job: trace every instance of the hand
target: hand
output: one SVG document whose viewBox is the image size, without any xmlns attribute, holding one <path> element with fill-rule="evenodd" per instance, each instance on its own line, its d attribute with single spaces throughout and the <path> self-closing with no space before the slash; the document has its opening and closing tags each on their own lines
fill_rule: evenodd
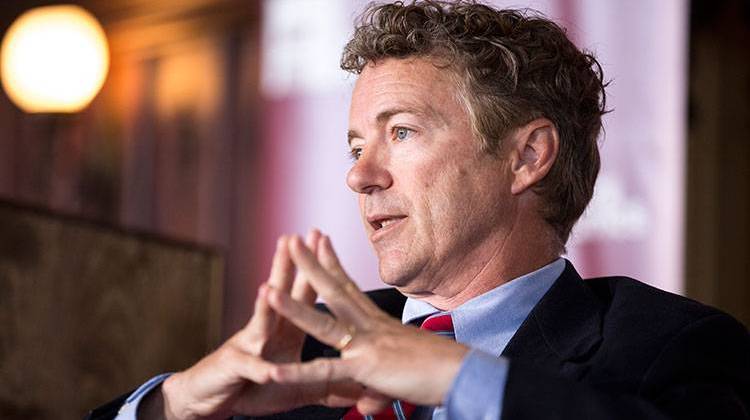
<svg viewBox="0 0 750 420">
<path fill-rule="evenodd" d="M 297 301 L 284 290 L 270 286 L 266 296 L 271 307 L 294 324 L 322 342 L 341 350 L 341 359 L 318 359 L 312 362 L 283 364 L 270 369 L 270 377 L 279 383 L 300 384 L 354 380 L 381 394 L 421 405 L 441 405 L 469 348 L 453 341 L 410 326 L 405 326 L 382 311 L 349 279 L 340 264 L 328 237 L 323 236 L 318 245 L 317 255 L 297 237 L 290 238 L 289 249 L 292 261 L 326 303 L 335 317 L 318 311 Z M 364 414 L 375 414 L 369 400 L 360 400 L 356 407 Z"/>
<path fill-rule="evenodd" d="M 161 387 L 161 392 L 144 401 L 139 412 L 139 418 L 163 417 L 180 419 L 225 418 L 235 414 L 252 415 L 263 415 L 287 410 L 308 404 L 323 404 L 331 406 L 349 406 L 362 397 L 362 387 L 350 381 L 328 381 L 325 387 L 315 383 L 281 384 L 272 382 L 268 372 L 274 363 L 299 362 L 304 336 L 302 331 L 276 314 L 268 305 L 265 295 L 269 287 L 281 292 L 300 305 L 311 309 L 317 296 L 300 272 L 294 279 L 294 268 L 289 257 L 288 238 L 282 237 L 278 242 L 268 283 L 260 288 L 253 315 L 247 325 L 216 350 L 193 366 L 168 378 Z M 307 236 L 308 243 L 313 253 L 320 238 L 319 231 L 313 231 Z"/>
</svg>

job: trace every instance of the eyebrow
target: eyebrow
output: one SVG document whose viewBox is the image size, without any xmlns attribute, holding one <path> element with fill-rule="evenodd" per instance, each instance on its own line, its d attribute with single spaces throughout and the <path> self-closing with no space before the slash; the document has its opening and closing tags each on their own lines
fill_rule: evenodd
<svg viewBox="0 0 750 420">
<path fill-rule="evenodd" d="M 421 116 L 428 116 L 433 115 L 438 116 L 437 112 L 433 108 L 428 105 L 429 109 L 429 112 L 425 112 L 414 107 L 400 107 L 390 108 L 382 111 L 375 117 L 377 123 L 381 124 L 388 120 L 395 115 L 406 113 Z M 355 130 L 348 130 L 347 137 L 348 144 L 351 146 L 352 139 L 363 137 Z"/>
</svg>

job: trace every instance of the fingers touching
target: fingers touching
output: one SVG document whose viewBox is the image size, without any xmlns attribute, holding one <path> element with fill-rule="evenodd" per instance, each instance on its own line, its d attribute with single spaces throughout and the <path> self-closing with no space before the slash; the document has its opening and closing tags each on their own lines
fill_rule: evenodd
<svg viewBox="0 0 750 420">
<path fill-rule="evenodd" d="M 275 253 L 273 259 L 271 271 L 267 284 L 261 285 L 258 291 L 258 297 L 255 302 L 254 314 L 245 330 L 255 334 L 266 335 L 273 327 L 276 321 L 276 316 L 268 305 L 267 301 L 264 297 L 267 291 L 269 285 L 279 290 L 289 291 L 294 268 L 289 256 L 288 238 L 283 236 L 278 239 Z"/>
<path fill-rule="evenodd" d="M 271 289 L 268 293 L 268 300 L 272 308 L 299 328 L 324 343 L 334 347 L 349 333 L 348 329 L 341 323 L 331 316 L 310 306 L 297 301 L 293 299 L 288 295 L 276 290 Z"/>
<path fill-rule="evenodd" d="M 315 301 L 317 294 L 310 284 L 306 277 L 301 270 L 297 270 L 297 272 L 292 289 L 291 294 L 292 297 L 297 300 L 312 305 Z M 310 251 L 314 254 L 316 254 L 319 248 L 319 243 L 322 236 L 318 229 L 312 229 L 307 235 L 305 242 L 305 244 Z"/>
<path fill-rule="evenodd" d="M 355 371 L 357 363 L 344 359 L 320 358 L 307 363 L 278 365 L 269 370 L 269 378 L 279 383 L 302 384 L 327 384 L 334 385 L 338 383 L 345 383 L 356 377 Z M 359 412 L 365 415 L 373 415 L 382 411 L 391 405 L 393 399 L 372 389 L 364 388 L 356 400 L 356 405 Z"/>
<path fill-rule="evenodd" d="M 347 359 L 331 358 L 320 358 L 309 362 L 277 365 L 270 369 L 269 374 L 270 378 L 275 381 L 281 383 L 295 383 L 299 384 L 314 383 L 328 383 L 352 379 L 356 379 L 353 371 L 357 367 Z"/>
<path fill-rule="evenodd" d="M 364 415 L 374 415 L 382 412 L 392 405 L 393 400 L 373 390 L 368 388 L 356 403 L 357 410 Z"/>
<path fill-rule="evenodd" d="M 331 244 L 330 237 L 324 235 L 321 239 L 317 250 L 317 256 L 320 263 L 324 268 L 332 274 L 342 277 L 347 277 L 347 276 Z"/>
<path fill-rule="evenodd" d="M 317 294 L 306 279 L 302 272 L 298 270 L 296 275 L 294 274 L 295 268 L 289 253 L 290 236 L 282 236 L 277 241 L 276 249 L 273 257 L 271 271 L 267 283 L 260 285 L 258 292 L 258 297 L 255 302 L 254 315 L 250 324 L 256 332 L 268 332 L 273 328 L 276 321 L 276 316 L 268 305 L 265 296 L 270 288 L 289 293 L 296 299 L 307 304 L 314 304 Z M 321 235 L 319 230 L 313 229 L 308 233 L 306 241 L 308 247 L 313 250 L 317 249 Z"/>
<path fill-rule="evenodd" d="M 318 243 L 317 255 L 313 254 L 310 249 L 303 245 L 299 238 L 291 237 L 289 244 L 289 252 L 293 263 L 297 266 L 298 270 L 304 273 L 311 286 L 316 290 L 336 316 L 359 326 L 366 325 L 369 320 L 381 312 L 367 296 L 359 290 L 355 283 L 349 278 L 343 269 L 334 251 L 329 236 L 322 236 Z"/>
<path fill-rule="evenodd" d="M 289 251 L 289 243 L 290 239 L 283 235 L 277 242 L 277 248 L 273 259 L 270 276 L 269 275 L 268 284 L 274 288 L 289 293 L 292 286 L 294 275 L 294 266 L 290 258 Z"/>
</svg>

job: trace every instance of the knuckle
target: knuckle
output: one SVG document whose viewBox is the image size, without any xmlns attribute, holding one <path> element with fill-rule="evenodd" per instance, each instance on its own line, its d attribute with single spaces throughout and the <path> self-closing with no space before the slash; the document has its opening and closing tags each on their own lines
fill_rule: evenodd
<svg viewBox="0 0 750 420">
<path fill-rule="evenodd" d="M 338 297 L 345 296 L 350 296 L 354 291 L 358 290 L 354 283 L 346 279 L 342 280 L 337 278 L 335 285 L 333 287 L 333 291 Z"/>
<path fill-rule="evenodd" d="M 367 337 L 367 341 L 372 349 L 371 352 L 376 353 L 383 351 L 397 351 L 403 343 L 396 337 L 391 334 L 384 332 L 371 334 Z"/>
<path fill-rule="evenodd" d="M 241 351 L 245 353 L 256 355 L 260 354 L 265 345 L 268 340 L 267 335 L 260 331 L 255 331 L 251 330 L 239 336 L 231 343 L 233 348 L 237 351 Z"/>
<path fill-rule="evenodd" d="M 269 340 L 269 335 L 267 331 L 261 330 L 249 330 L 242 341 L 241 339 L 242 344 L 249 343 L 263 343 Z"/>
<path fill-rule="evenodd" d="M 267 384 L 271 382 L 270 371 L 262 375 L 258 375 L 254 370 L 257 368 L 253 366 L 244 365 L 246 370 L 246 377 L 253 377 L 253 382 L 262 385 Z"/>
<path fill-rule="evenodd" d="M 247 353 L 253 355 L 258 356 L 262 354 L 263 354 L 267 347 L 263 341 L 254 341 L 248 344 L 247 351 Z"/>
<path fill-rule="evenodd" d="M 253 318 L 247 325 L 231 338 L 241 341 L 251 338 L 253 339 L 259 336 L 264 332 L 256 318 Z"/>
<path fill-rule="evenodd" d="M 347 287 L 348 282 L 341 281 L 341 279 L 336 278 L 329 275 L 326 276 L 331 279 L 330 287 L 328 288 L 331 293 L 335 296 L 341 296 L 349 293 Z"/>
<path fill-rule="evenodd" d="M 229 365 L 233 363 L 238 356 L 238 350 L 233 346 L 224 346 L 218 350 L 215 354 L 216 363 L 220 365 Z"/>
<path fill-rule="evenodd" d="M 325 317 L 321 324 L 321 333 L 325 336 L 332 336 L 336 333 L 337 329 L 337 323 L 334 319 L 330 317 Z"/>
<path fill-rule="evenodd" d="M 351 282 L 343 282 L 336 280 L 325 289 L 320 292 L 325 301 L 330 302 L 346 302 L 352 295 L 350 291 L 351 287 L 347 285 Z"/>
<path fill-rule="evenodd" d="M 358 293 L 359 289 L 354 282 L 348 279 L 346 279 L 341 283 L 343 284 L 343 288 L 346 292 L 347 294 Z"/>
<path fill-rule="evenodd" d="M 315 363 L 315 368 L 321 372 L 325 382 L 327 383 L 331 381 L 333 377 L 334 372 L 332 363 L 327 359 L 318 359 Z"/>
</svg>

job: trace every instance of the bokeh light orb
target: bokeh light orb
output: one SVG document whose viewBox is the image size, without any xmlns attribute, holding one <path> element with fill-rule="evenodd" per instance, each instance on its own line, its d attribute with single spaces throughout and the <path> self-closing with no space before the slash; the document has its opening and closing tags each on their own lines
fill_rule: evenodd
<svg viewBox="0 0 750 420">
<path fill-rule="evenodd" d="M 105 80 L 109 65 L 109 49 L 104 31 L 94 16 L 83 8 L 73 5 L 55 5 L 35 8 L 25 12 L 15 20 L 6 33 L 0 47 L 0 78 L 3 87 L 11 100 L 24 111 L 31 113 L 76 113 L 87 106 L 100 90 Z"/>
</svg>

